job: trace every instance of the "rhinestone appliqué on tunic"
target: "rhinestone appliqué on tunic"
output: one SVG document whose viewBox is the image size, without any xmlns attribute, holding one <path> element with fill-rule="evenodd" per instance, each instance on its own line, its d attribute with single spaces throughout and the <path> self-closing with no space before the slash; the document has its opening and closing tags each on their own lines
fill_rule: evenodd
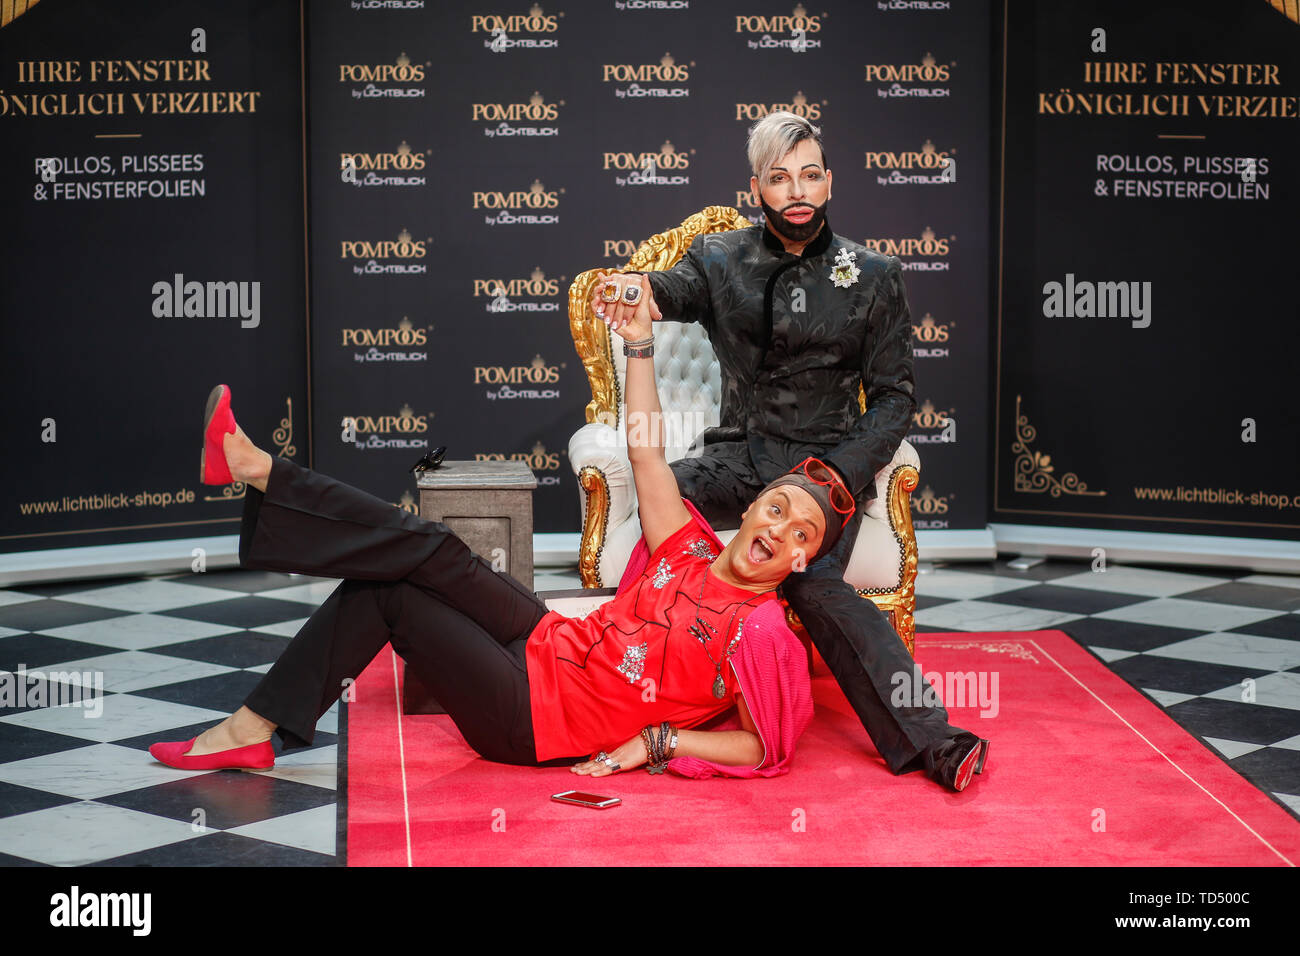
<svg viewBox="0 0 1300 956">
<path fill-rule="evenodd" d="M 624 658 L 621 664 L 616 666 L 616 670 L 625 675 L 630 684 L 635 684 L 641 677 L 648 650 L 648 641 L 638 645 L 630 646 L 625 650 Z"/>
<path fill-rule="evenodd" d="M 736 634 L 730 643 L 726 652 L 728 656 L 734 653 L 742 637 L 745 619 L 741 619 L 737 626 Z"/>
<path fill-rule="evenodd" d="M 697 538 L 690 543 L 682 552 L 683 554 L 692 555 L 696 557 L 712 560 L 716 558 L 717 554 L 713 549 L 709 541 L 703 538 Z"/>
<path fill-rule="evenodd" d="M 654 588 L 661 589 L 675 576 L 666 558 L 662 558 L 652 579 L 652 584 Z"/>
</svg>

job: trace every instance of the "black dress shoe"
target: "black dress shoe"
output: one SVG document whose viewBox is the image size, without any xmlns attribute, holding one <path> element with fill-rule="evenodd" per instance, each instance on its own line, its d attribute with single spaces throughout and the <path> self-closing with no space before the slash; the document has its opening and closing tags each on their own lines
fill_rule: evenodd
<svg viewBox="0 0 1300 956">
<path fill-rule="evenodd" d="M 988 739 L 980 738 L 981 748 L 981 753 L 976 767 L 974 772 L 977 774 L 982 774 L 988 753 L 990 741 Z"/>
<path fill-rule="evenodd" d="M 927 751 L 926 762 L 933 778 L 942 785 L 957 792 L 963 791 L 969 784 L 974 774 L 982 772 L 984 760 L 987 755 L 988 741 L 968 732 L 962 732 Z"/>
</svg>

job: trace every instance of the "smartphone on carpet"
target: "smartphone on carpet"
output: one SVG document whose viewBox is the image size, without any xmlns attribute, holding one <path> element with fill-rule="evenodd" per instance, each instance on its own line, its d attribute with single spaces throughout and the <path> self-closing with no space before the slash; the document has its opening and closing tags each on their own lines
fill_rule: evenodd
<svg viewBox="0 0 1300 956">
<path fill-rule="evenodd" d="M 574 790 L 570 790 L 553 795 L 551 799 L 555 801 L 589 807 L 598 809 L 602 809 L 621 804 L 621 799 L 617 797 L 602 796 Z"/>
</svg>

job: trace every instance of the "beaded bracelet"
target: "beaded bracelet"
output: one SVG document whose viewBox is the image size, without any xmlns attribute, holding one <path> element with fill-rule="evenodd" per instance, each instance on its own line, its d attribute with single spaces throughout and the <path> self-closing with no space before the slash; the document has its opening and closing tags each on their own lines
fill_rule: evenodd
<svg viewBox="0 0 1300 956">
<path fill-rule="evenodd" d="M 642 732 L 647 744 L 648 758 L 647 771 L 652 774 L 661 774 L 665 772 L 667 764 L 663 752 L 661 743 L 652 727 L 648 726 Z"/>
<path fill-rule="evenodd" d="M 652 336 L 647 339 L 635 342 L 629 342 L 625 341 L 623 345 L 623 353 L 626 357 L 633 358 L 649 358 L 653 357 L 654 351 L 654 338 Z"/>
</svg>

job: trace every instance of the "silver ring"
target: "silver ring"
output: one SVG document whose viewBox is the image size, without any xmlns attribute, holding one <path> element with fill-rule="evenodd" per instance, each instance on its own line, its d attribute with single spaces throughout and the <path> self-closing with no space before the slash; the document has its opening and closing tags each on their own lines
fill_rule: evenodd
<svg viewBox="0 0 1300 956">
<path fill-rule="evenodd" d="M 617 772 L 621 766 L 618 762 L 609 757 L 606 757 L 603 762 L 612 771 Z"/>
<path fill-rule="evenodd" d="M 610 759 L 607 753 L 602 750 L 594 758 L 595 762 L 606 762 Z"/>
<path fill-rule="evenodd" d="M 623 288 L 622 297 L 622 301 L 629 306 L 635 306 L 640 300 L 642 294 L 642 290 L 639 284 L 629 284 Z"/>
</svg>

